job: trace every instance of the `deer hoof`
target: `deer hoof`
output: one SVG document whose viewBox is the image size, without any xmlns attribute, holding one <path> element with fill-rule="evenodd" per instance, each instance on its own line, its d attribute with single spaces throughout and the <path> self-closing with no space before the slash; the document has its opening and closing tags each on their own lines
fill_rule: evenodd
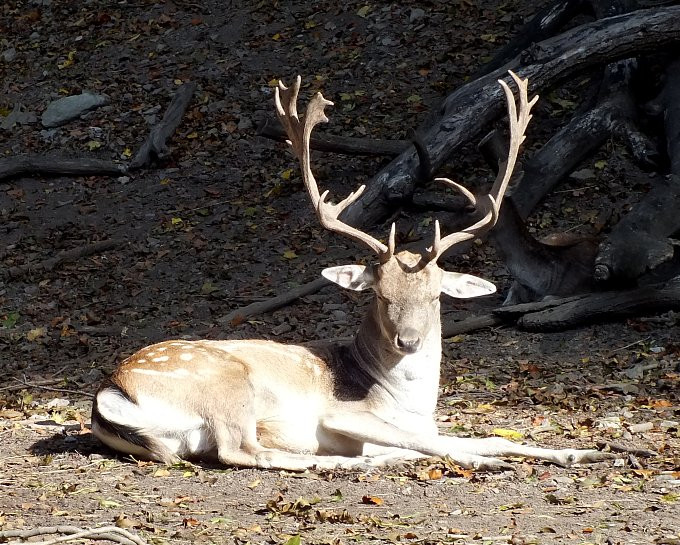
<svg viewBox="0 0 680 545">
<path fill-rule="evenodd" d="M 579 463 L 593 463 L 615 459 L 617 456 L 613 453 L 596 450 L 587 450 L 565 449 L 561 454 L 560 459 L 558 463 L 566 467 Z"/>
<path fill-rule="evenodd" d="M 495 458 L 489 457 L 485 457 L 479 460 L 475 460 L 473 463 L 473 468 L 477 470 L 484 471 L 505 471 L 509 470 L 514 471 L 515 467 L 511 464 L 503 460 Z"/>
</svg>

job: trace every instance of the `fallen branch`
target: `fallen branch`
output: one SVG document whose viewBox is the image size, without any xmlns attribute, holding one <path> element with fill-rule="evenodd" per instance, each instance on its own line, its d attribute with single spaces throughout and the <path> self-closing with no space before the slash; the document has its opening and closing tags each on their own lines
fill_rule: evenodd
<svg viewBox="0 0 680 545">
<path fill-rule="evenodd" d="M 620 318 L 680 309 L 680 275 L 667 282 L 646 286 L 633 290 L 619 290 L 587 294 L 564 299 L 524 304 L 500 308 L 492 311 L 499 316 L 511 320 L 517 318 L 517 327 L 530 331 L 559 331 L 578 326 Z"/>
<path fill-rule="evenodd" d="M 595 442 L 599 450 L 609 450 L 613 452 L 621 452 L 643 457 L 655 457 L 659 454 L 650 450 L 624 445 L 620 443 L 604 441 L 599 441 Z"/>
<path fill-rule="evenodd" d="M 504 324 L 505 320 L 501 317 L 492 313 L 473 316 L 457 321 L 444 321 L 442 329 L 442 334 L 443 338 L 447 338 L 475 331 L 480 329 L 493 327 Z"/>
<path fill-rule="evenodd" d="M 388 140 L 350 137 L 329 135 L 321 136 L 315 134 L 311 137 L 310 146 L 314 150 L 352 155 L 365 155 L 396 156 L 403 152 L 412 143 L 405 140 Z M 287 135 L 279 122 L 267 119 L 257 127 L 257 135 L 282 142 L 287 141 Z"/>
<path fill-rule="evenodd" d="M 330 284 L 330 282 L 324 278 L 320 278 L 293 289 L 288 292 L 267 300 L 253 303 L 242 308 L 234 310 L 225 316 L 218 319 L 218 323 L 225 325 L 236 326 L 253 316 L 273 311 L 284 306 L 301 297 L 317 292 L 322 288 Z"/>
<path fill-rule="evenodd" d="M 17 538 L 24 540 L 37 536 L 42 536 L 54 534 L 68 534 L 63 536 L 43 541 L 13 541 L 8 543 L 14 544 L 22 543 L 30 543 L 33 545 L 50 545 L 83 539 L 100 540 L 106 540 L 111 541 L 125 545 L 149 545 L 145 541 L 125 529 L 114 526 L 86 529 L 70 526 L 52 526 L 50 527 L 38 527 L 33 529 L 23 530 L 6 530 L 0 531 L 0 539 Z"/>
<path fill-rule="evenodd" d="M 655 284 L 631 290 L 620 290 L 585 294 L 494 308 L 490 313 L 470 317 L 460 321 L 443 322 L 443 338 L 497 325 L 515 325 L 520 329 L 539 332 L 549 332 L 566 330 L 574 327 L 634 316 L 680 309 L 680 275 L 666 282 Z"/>
<path fill-rule="evenodd" d="M 72 249 L 59 252 L 56 256 L 35 264 L 29 264 L 15 267 L 11 267 L 5 271 L 4 275 L 9 279 L 16 279 L 32 272 L 46 271 L 50 271 L 63 263 L 72 262 L 86 256 L 97 254 L 110 250 L 120 245 L 122 241 L 115 239 L 108 239 Z"/>
<path fill-rule="evenodd" d="M 36 175 L 43 176 L 87 176 L 91 175 L 114 176 L 123 176 L 127 171 L 127 166 L 111 161 L 89 158 L 60 158 L 41 155 L 28 154 L 0 159 L 0 183 L 16 177 Z"/>
<path fill-rule="evenodd" d="M 173 135 L 181 120 L 189 104 L 196 89 L 196 84 L 192 81 L 179 86 L 168 107 L 160 123 L 154 126 L 145 142 L 136 154 L 131 163 L 129 169 L 134 170 L 150 165 L 153 162 L 160 162 L 168 158 L 170 154 L 166 142 Z"/>
</svg>

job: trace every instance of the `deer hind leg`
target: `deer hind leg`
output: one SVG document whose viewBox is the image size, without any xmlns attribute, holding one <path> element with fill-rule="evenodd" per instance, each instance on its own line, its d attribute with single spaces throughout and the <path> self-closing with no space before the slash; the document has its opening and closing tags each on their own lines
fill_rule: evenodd
<svg viewBox="0 0 680 545">
<path fill-rule="evenodd" d="M 218 453 L 218 459 L 222 464 L 243 467 L 255 467 L 265 469 L 279 469 L 291 471 L 302 471 L 313 468 L 327 470 L 340 468 L 347 469 L 365 469 L 369 467 L 368 458 L 358 457 L 316 455 L 290 452 L 279 449 L 263 447 L 257 440 L 256 433 L 256 424 L 253 418 L 251 422 L 246 420 L 241 426 L 223 421 L 215 425 L 214 432 Z"/>
</svg>

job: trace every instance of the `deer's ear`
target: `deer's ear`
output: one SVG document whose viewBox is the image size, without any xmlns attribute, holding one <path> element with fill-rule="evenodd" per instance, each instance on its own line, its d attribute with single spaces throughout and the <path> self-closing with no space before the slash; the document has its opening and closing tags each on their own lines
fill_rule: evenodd
<svg viewBox="0 0 680 545">
<path fill-rule="evenodd" d="M 453 272 L 444 271 L 442 282 L 442 292 L 450 296 L 457 298 L 470 298 L 490 294 L 496 291 L 495 285 L 485 280 L 471 275 Z"/>
<path fill-rule="evenodd" d="M 345 288 L 360 291 L 372 287 L 374 283 L 374 278 L 371 268 L 359 265 L 346 265 L 327 268 L 322 271 L 322 275 L 329 280 Z"/>
</svg>

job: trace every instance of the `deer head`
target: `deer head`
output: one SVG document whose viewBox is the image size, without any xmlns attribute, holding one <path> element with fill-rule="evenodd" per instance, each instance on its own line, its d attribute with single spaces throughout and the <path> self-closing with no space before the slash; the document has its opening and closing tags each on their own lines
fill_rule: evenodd
<svg viewBox="0 0 680 545">
<path fill-rule="evenodd" d="M 401 354 L 417 353 L 429 337 L 436 336 L 439 343 L 440 331 L 439 297 L 442 292 L 457 298 L 467 298 L 493 293 L 496 286 L 486 281 L 467 274 L 445 271 L 438 266 L 437 261 L 450 247 L 479 236 L 494 226 L 497 220 L 502 199 L 512 174 L 520 146 L 525 137 L 524 132 L 531 118 L 530 111 L 538 97 L 528 101 L 527 82 L 510 72 L 519 89 L 520 108 L 518 113 L 512 92 L 504 81 L 499 80 L 507 98 L 510 123 L 510 145 L 507 159 L 500 166 L 498 175 L 489 193 L 478 199 L 463 186 L 445 178 L 437 179 L 463 194 L 481 213 L 481 220 L 464 229 L 441 238 L 439 222 L 435 221 L 435 230 L 433 244 L 422 255 L 407 251 L 395 252 L 395 225 L 393 224 L 386 244 L 367 233 L 343 222 L 338 218 L 342 212 L 359 198 L 365 189 L 363 185 L 336 205 L 326 201 L 328 191 L 320 193 L 311 169 L 310 140 L 312 130 L 318 123 L 329 121 L 324 112 L 325 107 L 333 104 L 318 93 L 312 98 L 302 121 L 297 112 L 297 98 L 301 81 L 299 76 L 289 89 L 280 81 L 275 93 L 277 114 L 287 133 L 292 150 L 299 160 L 304 182 L 319 220 L 325 228 L 363 243 L 378 255 L 378 263 L 372 266 L 349 265 L 327 268 L 321 274 L 344 288 L 355 290 L 374 289 L 376 296 L 369 319 L 374 319 L 379 333 L 392 344 L 392 349 Z"/>
</svg>

